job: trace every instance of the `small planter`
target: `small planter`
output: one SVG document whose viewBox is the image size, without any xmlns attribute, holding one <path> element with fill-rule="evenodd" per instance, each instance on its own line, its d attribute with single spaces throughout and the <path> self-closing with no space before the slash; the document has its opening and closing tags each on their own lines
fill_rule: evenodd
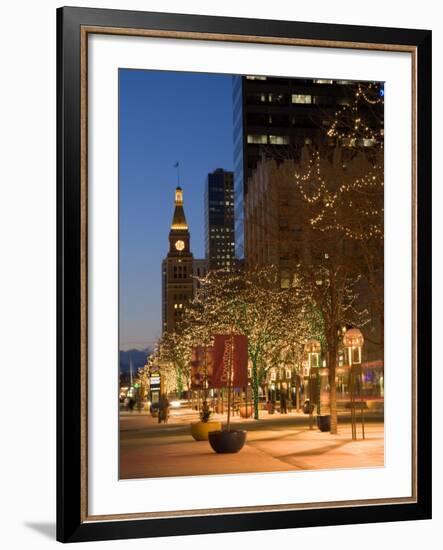
<svg viewBox="0 0 443 550">
<path fill-rule="evenodd" d="M 221 423 L 217 421 L 201 422 L 197 422 L 191 423 L 191 434 L 195 440 L 199 441 L 203 441 L 208 440 L 208 432 L 213 431 L 221 430 Z"/>
<path fill-rule="evenodd" d="M 247 431 L 243 430 L 219 430 L 209 432 L 209 442 L 212 448 L 215 452 L 220 454 L 231 453 L 237 453 L 242 449 L 245 443 Z"/>
<path fill-rule="evenodd" d="M 252 416 L 253 412 L 253 408 L 254 408 L 252 403 L 248 403 L 247 405 L 242 405 L 239 410 L 240 412 L 240 416 L 243 418 L 248 418 Z"/>
<path fill-rule="evenodd" d="M 320 415 L 318 416 L 317 417 L 317 424 L 320 431 L 325 432 L 330 431 L 331 420 L 331 416 L 329 415 Z"/>
</svg>

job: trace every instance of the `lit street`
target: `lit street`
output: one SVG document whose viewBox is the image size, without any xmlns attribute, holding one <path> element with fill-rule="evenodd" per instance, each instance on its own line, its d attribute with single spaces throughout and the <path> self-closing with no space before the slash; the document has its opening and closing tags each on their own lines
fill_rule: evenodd
<svg viewBox="0 0 443 550">
<path fill-rule="evenodd" d="M 267 472 L 337 468 L 380 467 L 384 465 L 384 436 L 383 417 L 378 413 L 365 413 L 365 440 L 361 439 L 360 425 L 358 425 L 358 441 L 352 441 L 348 412 L 339 416 L 339 433 L 335 435 L 319 431 L 315 424 L 313 430 L 309 430 L 309 416 L 301 413 L 277 414 L 269 415 L 261 410 L 261 420 L 232 418 L 233 428 L 247 430 L 247 443 L 238 454 L 215 454 L 207 441 L 195 441 L 190 434 L 190 422 L 198 420 L 197 413 L 188 409 L 172 410 L 168 424 L 158 424 L 157 419 L 145 413 L 121 413 L 120 440 L 121 457 L 120 464 L 120 478 L 130 478 Z M 225 421 L 227 417 L 215 414 L 211 420 Z"/>
<path fill-rule="evenodd" d="M 163 72 L 121 71 L 121 102 L 126 114 L 122 116 L 121 139 L 122 147 L 121 198 L 125 201 L 121 219 L 120 333 L 119 397 L 122 409 L 120 427 L 120 479 L 133 478 L 378 467 L 384 465 L 384 83 L 271 77 L 264 75 L 168 75 Z M 191 119 L 183 122 L 181 106 L 163 102 L 171 89 L 179 89 Z M 134 155 L 134 140 L 153 155 L 148 164 L 145 155 Z M 260 407 L 260 420 L 249 419 L 251 402 Z M 145 410 L 146 403 L 162 422 L 171 411 L 168 425 L 161 424 Z M 166 118 L 171 124 L 166 137 L 159 139 Z M 147 237 L 151 235 L 164 244 L 150 248 Z M 218 123 L 208 132 L 207 122 L 222 113 Z M 363 440 L 361 406 L 366 414 L 366 432 Z M 134 98 L 151 97 L 151 109 Z M 153 129 L 154 143 L 146 139 L 146 128 Z M 193 144 L 185 155 L 181 150 L 181 143 Z M 210 135 L 210 158 L 205 154 L 207 139 Z M 234 414 L 230 426 L 226 414 L 228 409 Z M 315 419 L 304 413 L 313 411 Z"/>
</svg>

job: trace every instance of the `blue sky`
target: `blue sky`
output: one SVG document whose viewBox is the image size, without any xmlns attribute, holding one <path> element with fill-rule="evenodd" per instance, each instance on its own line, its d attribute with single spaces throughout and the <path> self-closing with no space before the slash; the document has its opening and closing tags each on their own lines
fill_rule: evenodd
<svg viewBox="0 0 443 550">
<path fill-rule="evenodd" d="M 174 189 L 177 183 L 177 172 L 173 165 L 176 161 L 180 161 L 180 183 L 184 192 L 184 206 L 191 235 L 191 249 L 195 257 L 204 257 L 204 231 L 203 200 L 204 182 L 207 174 L 217 168 L 233 170 L 233 140 L 231 76 L 224 75 L 119 69 L 119 190 L 120 270 L 119 274 L 120 306 L 120 349 L 141 348 L 152 345 L 161 334 L 161 262 L 168 250 L 168 234 L 173 212 Z"/>
</svg>

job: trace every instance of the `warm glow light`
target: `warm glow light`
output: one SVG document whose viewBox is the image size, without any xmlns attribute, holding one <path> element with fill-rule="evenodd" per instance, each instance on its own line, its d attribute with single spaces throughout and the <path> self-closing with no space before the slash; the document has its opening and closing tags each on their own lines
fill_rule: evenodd
<svg viewBox="0 0 443 550">
<path fill-rule="evenodd" d="M 364 338 L 362 332 L 357 328 L 352 328 L 347 331 L 344 335 L 343 340 L 343 345 L 346 347 L 362 347 L 364 343 Z"/>
<path fill-rule="evenodd" d="M 321 346 L 319 341 L 313 339 L 306 342 L 306 343 L 304 347 L 305 352 L 309 354 L 310 353 L 320 353 L 321 349 Z"/>
</svg>

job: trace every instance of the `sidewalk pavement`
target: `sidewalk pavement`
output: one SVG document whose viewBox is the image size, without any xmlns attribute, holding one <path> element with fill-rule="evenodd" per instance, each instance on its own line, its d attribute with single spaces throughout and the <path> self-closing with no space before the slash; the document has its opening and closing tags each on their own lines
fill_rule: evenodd
<svg viewBox="0 0 443 550">
<path fill-rule="evenodd" d="M 349 423 L 340 423 L 338 435 L 318 431 L 315 427 L 312 431 L 306 426 L 282 424 L 267 427 L 265 422 L 248 431 L 246 446 L 237 454 L 229 454 L 219 455 L 214 452 L 207 441 L 196 442 L 182 424 L 190 419 L 179 415 L 173 425 L 166 425 L 161 432 L 139 429 L 125 430 L 123 421 L 120 442 L 120 478 L 166 477 L 264 472 L 325 469 L 378 467 L 384 467 L 384 427 L 382 422 L 371 422 L 366 425 L 366 439 L 362 441 L 360 426 L 358 428 L 358 441 L 351 440 L 351 429 Z M 255 420 L 238 419 L 244 422 L 256 422 Z M 278 415 L 287 419 L 289 415 Z M 295 416 L 300 413 L 289 413 Z"/>
</svg>

